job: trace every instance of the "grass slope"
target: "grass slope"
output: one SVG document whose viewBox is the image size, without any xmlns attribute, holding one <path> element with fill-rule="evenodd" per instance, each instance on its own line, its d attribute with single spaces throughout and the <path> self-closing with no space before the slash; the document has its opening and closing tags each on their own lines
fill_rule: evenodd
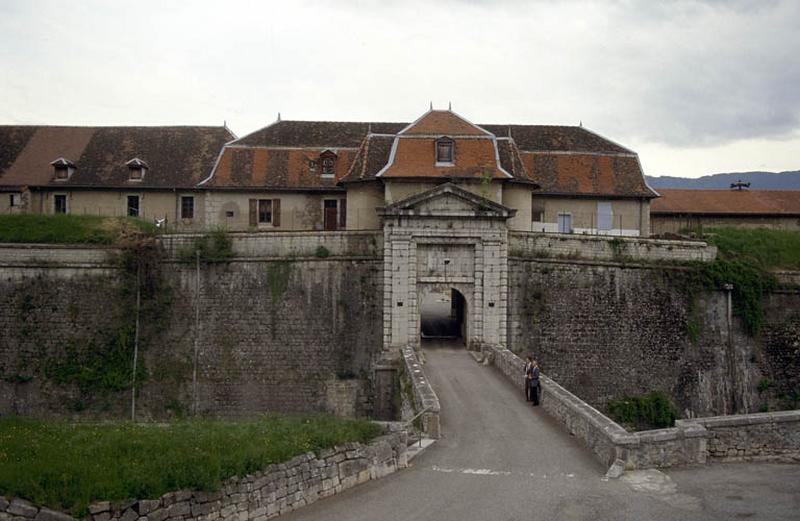
<svg viewBox="0 0 800 521">
<path fill-rule="evenodd" d="M 753 264 L 764 270 L 777 269 L 800 269 L 800 232 L 768 229 L 715 228 L 705 230 L 705 239 L 718 247 L 720 257 L 726 260 L 739 260 Z"/>
<path fill-rule="evenodd" d="M 79 517 L 86 514 L 88 505 L 93 501 L 156 498 L 169 491 L 186 488 L 215 491 L 227 477 L 251 473 L 273 463 L 283 462 L 297 455 L 350 441 L 365 442 L 381 433 L 381 427 L 365 420 L 348 420 L 325 416 L 286 416 L 272 415 L 256 420 L 229 422 L 209 420 L 185 421 L 167 424 L 72 424 L 64 422 L 0 417 L 0 495 L 22 497 L 40 505 L 67 512 Z"/>
<path fill-rule="evenodd" d="M 15 215 L 0 215 L 0 243 L 38 243 L 61 244 L 87 244 L 108 245 L 127 235 L 139 233 L 155 233 L 155 227 L 150 223 L 135 218 L 68 215 L 39 215 L 17 214 Z"/>
</svg>

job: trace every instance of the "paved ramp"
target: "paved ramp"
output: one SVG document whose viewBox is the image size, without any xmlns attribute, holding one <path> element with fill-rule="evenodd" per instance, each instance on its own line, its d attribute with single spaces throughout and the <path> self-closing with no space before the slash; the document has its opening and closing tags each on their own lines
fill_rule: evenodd
<svg viewBox="0 0 800 521">
<path fill-rule="evenodd" d="M 525 402 L 523 390 L 515 388 L 493 368 L 478 365 L 463 348 L 436 342 L 423 347 L 427 360 L 425 370 L 440 399 L 443 438 L 412 462 L 411 468 L 316 503 L 280 519 L 293 520 L 425 520 L 448 521 L 492 520 L 560 520 L 729 519 L 743 516 L 753 519 L 797 519 L 794 509 L 800 501 L 796 485 L 800 477 L 798 466 L 762 465 L 757 467 L 770 470 L 751 480 L 745 496 L 737 489 L 735 506 L 717 498 L 730 476 L 750 476 L 752 466 L 734 465 L 703 468 L 683 477 L 688 486 L 654 470 L 639 480 L 604 480 L 604 470 L 583 447 L 543 411 Z M 695 476 L 704 472 L 716 483 L 716 489 Z"/>
</svg>

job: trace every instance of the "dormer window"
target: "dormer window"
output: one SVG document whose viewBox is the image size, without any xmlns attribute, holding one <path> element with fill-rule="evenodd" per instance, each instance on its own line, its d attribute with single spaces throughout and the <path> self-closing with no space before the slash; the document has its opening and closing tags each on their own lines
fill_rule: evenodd
<svg viewBox="0 0 800 521">
<path fill-rule="evenodd" d="M 320 156 L 319 162 L 321 165 L 321 177 L 335 177 L 335 168 L 337 157 L 335 153 L 329 150 L 325 150 Z"/>
<path fill-rule="evenodd" d="M 138 158 L 133 158 L 125 164 L 129 167 L 129 181 L 141 181 L 149 167 L 144 161 Z"/>
<path fill-rule="evenodd" d="M 55 181 L 65 181 L 69 179 L 76 169 L 75 165 L 70 161 L 62 157 L 50 163 L 54 169 Z"/>
<path fill-rule="evenodd" d="M 444 137 L 437 140 L 436 143 L 436 164 L 452 165 L 454 162 L 454 143 L 452 139 Z"/>
</svg>

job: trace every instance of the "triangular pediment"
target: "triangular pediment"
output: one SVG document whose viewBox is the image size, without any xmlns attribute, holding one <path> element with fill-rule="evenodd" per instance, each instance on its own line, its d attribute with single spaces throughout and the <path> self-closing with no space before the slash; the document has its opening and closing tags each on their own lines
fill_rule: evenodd
<svg viewBox="0 0 800 521">
<path fill-rule="evenodd" d="M 446 183 L 426 192 L 418 194 L 392 204 L 382 209 L 379 213 L 385 216 L 396 215 L 430 217 L 485 217 L 506 219 L 516 214 L 515 210 L 494 202 L 486 198 L 463 189 L 452 183 Z"/>
</svg>

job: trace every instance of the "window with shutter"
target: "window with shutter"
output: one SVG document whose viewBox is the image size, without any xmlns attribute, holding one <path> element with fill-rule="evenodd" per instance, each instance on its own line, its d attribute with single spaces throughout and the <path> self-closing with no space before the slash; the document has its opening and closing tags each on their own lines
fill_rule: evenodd
<svg viewBox="0 0 800 521">
<path fill-rule="evenodd" d="M 346 200 L 342 199 L 339 203 L 339 229 L 343 230 L 346 229 L 346 211 L 347 209 L 346 204 Z"/>
<path fill-rule="evenodd" d="M 272 199 L 258 199 L 258 224 L 272 223 Z"/>
</svg>

